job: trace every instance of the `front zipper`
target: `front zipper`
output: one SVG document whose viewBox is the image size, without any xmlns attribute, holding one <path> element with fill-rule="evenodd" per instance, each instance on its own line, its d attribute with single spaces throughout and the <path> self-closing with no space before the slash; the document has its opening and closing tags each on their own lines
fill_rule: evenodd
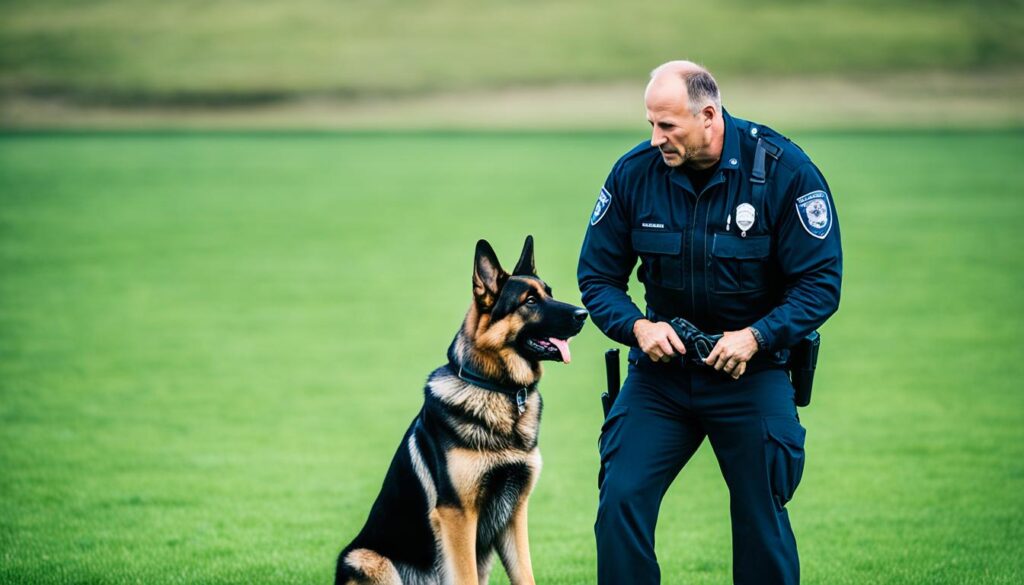
<svg viewBox="0 0 1024 585">
<path fill-rule="evenodd" d="M 695 231 L 697 220 L 697 216 L 700 200 L 707 188 L 706 186 L 697 196 L 692 214 L 692 224 L 690 230 L 690 242 L 689 247 L 691 284 L 690 288 L 691 292 L 691 304 L 690 317 L 692 318 L 696 311 L 695 290 L 694 267 L 695 245 Z"/>
<path fill-rule="evenodd" d="M 701 198 L 708 188 L 718 184 L 713 180 L 722 173 L 720 168 L 715 177 L 712 177 L 697 196 L 695 202 L 692 215 L 692 224 L 690 230 L 690 243 L 689 248 L 691 284 L 690 288 L 691 292 L 691 309 L 690 313 L 691 317 L 695 315 L 696 311 L 694 270 L 695 237 L 697 218 L 697 214 Z"/>
</svg>

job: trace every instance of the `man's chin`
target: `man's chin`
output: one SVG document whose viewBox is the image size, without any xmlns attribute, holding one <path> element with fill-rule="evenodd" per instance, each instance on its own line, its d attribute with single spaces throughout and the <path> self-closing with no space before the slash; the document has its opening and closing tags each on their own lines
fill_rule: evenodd
<svg viewBox="0 0 1024 585">
<path fill-rule="evenodd" d="M 674 153 L 668 154 L 670 153 L 662 153 L 663 160 L 666 165 L 670 167 L 676 167 L 681 166 L 684 162 L 683 157 L 678 154 Z"/>
</svg>

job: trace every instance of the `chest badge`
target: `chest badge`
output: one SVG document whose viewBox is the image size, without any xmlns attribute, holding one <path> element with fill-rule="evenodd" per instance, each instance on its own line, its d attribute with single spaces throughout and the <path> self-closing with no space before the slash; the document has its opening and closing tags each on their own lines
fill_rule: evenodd
<svg viewBox="0 0 1024 585">
<path fill-rule="evenodd" d="M 741 231 L 741 236 L 745 237 L 748 230 L 754 225 L 756 216 L 755 208 L 749 203 L 742 203 L 736 207 L 735 220 L 736 225 Z"/>
</svg>

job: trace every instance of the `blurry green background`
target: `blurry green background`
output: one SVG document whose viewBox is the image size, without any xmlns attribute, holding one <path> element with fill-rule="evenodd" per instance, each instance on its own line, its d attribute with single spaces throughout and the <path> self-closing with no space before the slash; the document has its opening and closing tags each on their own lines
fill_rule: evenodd
<svg viewBox="0 0 1024 585">
<path fill-rule="evenodd" d="M 224 99 L 267 100 L 311 92 L 339 95 L 392 94 L 574 82 L 603 82 L 633 79 L 670 55 L 684 54 L 707 63 L 718 73 L 768 74 L 845 73 L 1016 66 L 1024 56 L 1019 1 L 812 2 L 797 0 L 770 3 L 741 1 L 711 4 L 595 1 L 454 1 L 414 2 L 394 0 L 268 2 L 248 0 L 162 2 L 158 0 L 61 2 L 57 1 L 4 1 L 3 87 L 6 91 L 64 95 L 84 100 L 168 103 Z"/>
<path fill-rule="evenodd" d="M 1018 99 L 1024 89 L 1024 10 L 1019 0 L 889 2 L 881 0 L 819 2 L 796 0 L 766 3 L 742 0 L 715 3 L 588 0 L 498 2 L 374 0 L 224 1 L 89 0 L 74 2 L 7 0 L 0 3 L 0 125 L 22 127 L 153 127 L 394 128 L 635 128 L 642 119 L 640 88 L 650 68 L 668 59 L 684 57 L 706 64 L 720 79 L 728 104 L 794 127 L 888 127 L 892 125 L 976 127 L 1024 123 Z"/>
<path fill-rule="evenodd" d="M 418 410 L 424 378 L 439 363 L 468 305 L 473 244 L 483 236 L 510 265 L 528 232 L 536 237 L 538 270 L 561 299 L 576 302 L 575 260 L 597 191 L 617 157 L 647 136 L 640 95 L 650 68 L 680 56 L 703 62 L 717 73 L 729 111 L 787 131 L 812 157 L 830 180 L 843 228 L 846 273 L 841 311 L 828 323 L 813 405 L 800 413 L 808 432 L 808 468 L 790 511 L 800 546 L 805 584 L 1016 584 L 1024 581 L 1024 394 L 1020 393 L 1024 280 L 1024 131 L 1024 13 L 1020 2 L 727 2 L 719 5 L 589 2 L 1 2 L 0 15 L 0 583 L 330 583 L 335 555 L 361 527 L 403 431 Z M 541 447 L 546 464 L 531 505 L 531 543 L 538 582 L 564 585 L 595 582 L 596 451 L 606 338 L 591 325 L 573 342 L 573 364 L 547 367 Z M 670 489 L 657 530 L 665 583 L 730 583 L 729 494 L 706 446 Z M 491 583 L 508 583 L 498 568 Z"/>
</svg>

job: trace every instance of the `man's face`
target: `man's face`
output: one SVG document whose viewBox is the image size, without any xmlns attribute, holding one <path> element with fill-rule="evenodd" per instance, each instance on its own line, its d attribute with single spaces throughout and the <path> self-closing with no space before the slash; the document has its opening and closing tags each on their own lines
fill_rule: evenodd
<svg viewBox="0 0 1024 585">
<path fill-rule="evenodd" d="M 666 79 L 662 80 L 656 79 L 649 84 L 645 97 L 645 103 L 648 121 L 652 127 L 651 145 L 660 149 L 665 164 L 671 167 L 677 167 L 695 160 L 700 160 L 704 150 L 710 143 L 710 125 L 705 123 L 706 116 L 703 111 L 695 115 L 689 109 L 685 84 L 680 80 Z"/>
</svg>

